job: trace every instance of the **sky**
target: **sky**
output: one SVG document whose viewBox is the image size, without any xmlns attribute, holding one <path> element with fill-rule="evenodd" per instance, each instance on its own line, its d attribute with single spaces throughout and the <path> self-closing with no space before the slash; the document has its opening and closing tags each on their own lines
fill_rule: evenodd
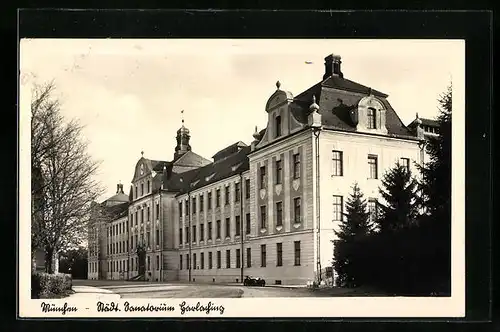
<svg viewBox="0 0 500 332">
<path fill-rule="evenodd" d="M 102 162 L 97 178 L 108 191 L 100 198 L 104 199 L 116 193 L 116 183 L 123 183 L 127 194 L 136 164 L 143 150 L 145 159 L 172 160 L 174 151 L 176 131 L 181 125 L 181 115 L 191 133 L 190 145 L 193 151 L 210 160 L 216 152 L 237 141 L 251 143 L 255 125 L 260 130 L 267 125 L 266 101 L 276 91 L 276 81 L 280 81 L 282 90 L 288 90 L 295 96 L 321 80 L 324 72 L 324 56 L 335 54 L 342 56 L 342 70 L 344 77 L 389 95 L 388 100 L 406 126 L 414 119 L 417 111 L 420 117 L 433 118 L 437 116 L 437 99 L 454 77 L 463 77 L 456 71 L 465 69 L 464 42 L 457 40 L 345 40 L 325 39 L 309 40 L 151 39 L 23 39 L 20 44 L 19 64 L 20 68 L 20 105 L 29 105 L 32 84 L 54 80 L 56 87 L 55 97 L 60 100 L 62 113 L 68 119 L 79 119 L 84 126 L 84 139 L 89 142 L 89 152 L 94 159 Z M 29 114 L 29 107 L 20 107 L 20 112 Z"/>
</svg>

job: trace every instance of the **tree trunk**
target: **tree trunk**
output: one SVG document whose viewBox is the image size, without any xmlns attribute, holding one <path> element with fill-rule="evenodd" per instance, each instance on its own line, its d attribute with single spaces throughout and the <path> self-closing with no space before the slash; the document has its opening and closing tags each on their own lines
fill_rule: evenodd
<svg viewBox="0 0 500 332">
<path fill-rule="evenodd" d="M 46 247 L 45 252 L 45 269 L 47 273 L 52 274 L 54 270 L 53 269 L 53 263 L 54 253 L 54 249 L 49 247 Z"/>
</svg>

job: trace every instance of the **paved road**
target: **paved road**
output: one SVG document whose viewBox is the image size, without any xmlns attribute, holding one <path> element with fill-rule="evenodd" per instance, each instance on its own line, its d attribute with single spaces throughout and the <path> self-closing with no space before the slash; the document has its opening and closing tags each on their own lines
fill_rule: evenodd
<svg viewBox="0 0 500 332">
<path fill-rule="evenodd" d="M 304 288 L 291 288 L 267 286 L 265 287 L 246 287 L 239 285 L 198 284 L 168 283 L 129 282 L 127 281 L 110 281 L 74 280 L 73 285 L 84 285 L 97 287 L 109 290 L 121 295 L 122 298 L 224 298 L 257 297 L 309 297 L 326 296 L 319 292 L 314 292 Z"/>
</svg>

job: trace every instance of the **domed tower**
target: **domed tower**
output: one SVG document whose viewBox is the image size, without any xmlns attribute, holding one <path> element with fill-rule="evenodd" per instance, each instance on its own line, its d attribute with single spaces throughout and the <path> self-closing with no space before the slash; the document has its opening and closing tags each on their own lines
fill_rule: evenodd
<svg viewBox="0 0 500 332">
<path fill-rule="evenodd" d="M 184 154 L 189 151 L 191 151 L 191 146 L 189 145 L 190 135 L 189 129 L 187 129 L 184 125 L 184 120 L 182 117 L 182 125 L 177 132 L 176 141 L 177 139 L 177 146 L 175 147 L 174 160 L 178 159 L 180 157 Z M 183 112 L 182 110 L 181 115 Z"/>
</svg>

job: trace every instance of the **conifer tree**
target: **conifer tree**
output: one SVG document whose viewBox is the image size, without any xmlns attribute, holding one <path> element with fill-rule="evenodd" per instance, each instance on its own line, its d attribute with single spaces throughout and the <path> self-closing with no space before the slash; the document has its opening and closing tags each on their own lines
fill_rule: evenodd
<svg viewBox="0 0 500 332">
<path fill-rule="evenodd" d="M 376 221 L 377 227 L 380 232 L 386 232 L 409 227 L 416 222 L 418 215 L 417 188 L 418 183 L 412 176 L 411 172 L 402 165 L 398 163 L 394 167 L 386 172 L 382 180 L 382 187 L 378 188 L 380 193 L 386 204 L 378 204 L 382 211 Z"/>
<path fill-rule="evenodd" d="M 369 220 L 369 213 L 367 210 L 367 203 L 357 183 L 352 187 L 352 192 L 346 203 L 346 212 L 340 223 L 338 230 L 334 230 L 337 240 L 334 241 L 334 258 L 333 262 L 334 268 L 337 274 L 337 284 L 343 286 L 353 286 L 357 284 L 355 275 L 357 270 L 356 266 L 355 241 L 363 236 L 369 235 L 373 231 L 373 226 Z"/>
<path fill-rule="evenodd" d="M 428 235 L 424 242 L 428 251 L 432 253 L 433 259 L 423 263 L 422 268 L 428 271 L 425 277 L 429 279 L 434 291 L 448 294 L 451 290 L 451 183 L 452 157 L 451 153 L 452 143 L 452 85 L 450 84 L 438 100 L 440 114 L 436 117 L 439 124 L 438 130 L 439 136 L 426 138 L 425 147 L 429 160 L 426 164 L 418 166 L 421 176 L 419 187 L 422 199 L 421 203 L 427 214 L 422 218 L 422 223 Z"/>
<path fill-rule="evenodd" d="M 425 147 L 429 160 L 423 165 L 419 165 L 418 168 L 422 177 L 419 187 L 422 194 L 422 204 L 428 213 L 433 216 L 438 220 L 448 220 L 452 217 L 450 216 L 451 182 L 451 143 L 452 139 L 451 124 L 452 102 L 452 85 L 450 84 L 445 93 L 441 95 L 438 101 L 440 113 L 437 119 L 439 124 L 439 135 L 436 137 L 430 137 L 426 140 Z"/>
</svg>

